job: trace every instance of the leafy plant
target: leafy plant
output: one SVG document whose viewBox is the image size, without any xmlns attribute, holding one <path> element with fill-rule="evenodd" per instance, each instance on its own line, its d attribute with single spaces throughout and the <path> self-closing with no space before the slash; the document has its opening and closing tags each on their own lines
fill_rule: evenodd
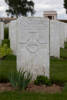
<svg viewBox="0 0 67 100">
<path fill-rule="evenodd" d="M 6 46 L 8 45 L 6 44 L 2 45 L 4 46 L 0 46 L 0 58 L 2 58 L 8 55 L 12 54 L 12 50 Z"/>
<path fill-rule="evenodd" d="M 42 75 L 38 76 L 37 76 L 36 80 L 34 82 L 35 85 L 48 85 L 48 86 L 52 85 L 52 84 L 51 80 L 44 76 L 40 76 Z"/>
<path fill-rule="evenodd" d="M 30 73 L 22 71 L 18 71 L 20 72 L 12 72 L 10 75 L 9 80 L 13 87 L 16 88 L 21 89 L 19 90 L 26 89 L 31 80 L 31 78 L 32 78 Z"/>
<path fill-rule="evenodd" d="M 10 47 L 10 40 L 6 39 L 5 39 L 3 40 L 2 41 L 2 47 L 5 43 L 7 46 L 8 47 Z"/>
</svg>

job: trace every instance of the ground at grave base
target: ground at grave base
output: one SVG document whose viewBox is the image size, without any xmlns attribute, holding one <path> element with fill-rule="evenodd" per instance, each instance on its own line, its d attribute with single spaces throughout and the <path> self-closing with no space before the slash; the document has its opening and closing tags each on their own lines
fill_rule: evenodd
<svg viewBox="0 0 67 100">
<path fill-rule="evenodd" d="M 63 89 L 63 86 L 58 85 L 54 84 L 52 86 L 48 86 L 44 85 L 37 86 L 32 83 L 31 84 L 30 83 L 25 91 L 28 92 L 34 92 L 38 93 L 36 92 L 47 93 L 52 93 L 50 94 L 55 93 L 61 93 Z M 10 83 L 0 83 L 0 93 L 6 91 L 16 91 L 17 89 L 12 87 Z M 22 89 L 22 91 L 23 91 L 23 90 Z"/>
<path fill-rule="evenodd" d="M 0 84 L 1 82 L 0 87 L 0 100 L 38 100 L 36 99 L 41 100 L 67 100 L 67 87 L 66 85 L 64 92 L 63 89 L 64 87 L 59 84 L 63 84 L 67 83 L 67 43 L 65 43 L 65 49 L 61 49 L 61 58 L 59 59 L 55 58 L 51 58 L 51 66 L 50 71 L 51 79 L 57 84 L 54 84 L 54 85 L 50 87 L 42 86 L 36 86 L 33 84 L 29 85 L 27 89 L 27 91 L 23 92 L 23 91 L 21 92 L 14 89 L 10 84 L 11 83 L 7 83 L 8 81 L 8 76 L 10 72 L 16 70 L 16 57 L 12 55 L 5 58 L 7 59 L 0 61 Z M 4 84 L 5 83 L 6 81 L 6 84 Z M 55 85 L 58 84 L 60 85 Z M 3 84 L 2 83 L 3 81 Z"/>
</svg>

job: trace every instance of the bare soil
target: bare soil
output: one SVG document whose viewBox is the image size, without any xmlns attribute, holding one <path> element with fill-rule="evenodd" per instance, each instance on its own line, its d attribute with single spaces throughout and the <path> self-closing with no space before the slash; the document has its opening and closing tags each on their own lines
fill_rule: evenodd
<svg viewBox="0 0 67 100">
<path fill-rule="evenodd" d="M 63 87 L 58 85 L 54 84 L 52 86 L 40 85 L 42 86 L 37 86 L 32 83 L 30 84 L 29 84 L 27 89 L 26 90 L 26 91 L 33 92 L 41 92 L 45 93 L 43 92 L 48 93 L 61 93 L 63 89 Z M 10 83 L 0 83 L 0 92 L 8 91 L 12 91 L 16 90 L 16 89 L 12 87 Z"/>
<path fill-rule="evenodd" d="M 8 91 L 12 91 L 16 89 L 12 87 L 10 83 L 0 83 L 0 92 Z"/>
<path fill-rule="evenodd" d="M 27 87 L 27 91 L 33 92 L 31 91 L 35 92 L 39 92 L 52 93 L 61 93 L 63 89 L 63 87 L 58 85 L 54 84 L 52 86 L 40 85 L 42 86 L 37 86 L 33 84 L 29 84 L 28 89 Z"/>
</svg>

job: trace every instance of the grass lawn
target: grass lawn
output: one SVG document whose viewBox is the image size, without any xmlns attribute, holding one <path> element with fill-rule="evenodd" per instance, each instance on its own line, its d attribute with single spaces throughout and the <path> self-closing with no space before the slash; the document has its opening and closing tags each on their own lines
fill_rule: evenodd
<svg viewBox="0 0 67 100">
<path fill-rule="evenodd" d="M 38 93 L 34 93 L 20 92 L 19 91 L 17 92 L 18 91 L 12 92 L 13 91 L 9 92 L 6 92 L 0 93 L 0 100 L 66 100 L 67 98 L 67 85 L 65 89 L 66 89 L 66 90 L 59 94 L 60 93 L 52 94 Z M 50 76 L 52 80 L 58 83 L 67 83 L 67 43 L 65 43 L 65 49 L 61 49 L 61 58 L 59 59 L 55 58 L 51 58 L 50 67 Z M 16 57 L 12 55 L 10 56 L 8 56 L 5 60 L 1 61 L 0 62 L 0 81 L 5 81 L 3 80 L 7 81 L 6 80 L 8 81 L 8 77 L 10 72 L 13 71 L 17 70 L 16 69 Z"/>
<path fill-rule="evenodd" d="M 6 56 L 5 60 L 1 60 L 0 63 L 0 82 L 7 82 L 8 80 L 9 75 L 11 72 L 16 70 L 16 57 L 13 55 L 11 55 L 7 57 Z"/>
<path fill-rule="evenodd" d="M 50 71 L 51 79 L 57 82 L 57 81 L 61 83 L 62 82 L 67 82 L 67 60 L 65 59 L 66 60 L 62 59 L 57 59 L 53 58 L 55 59 L 51 58 L 51 64 Z"/>
<path fill-rule="evenodd" d="M 0 100 L 67 100 L 67 93 L 57 94 L 51 94 L 37 93 L 33 93 L 21 92 L 23 93 L 17 92 L 2 92 L 4 93 L 0 93 Z"/>
<path fill-rule="evenodd" d="M 55 58 L 51 58 L 50 65 L 50 71 L 51 79 L 57 82 L 57 81 L 61 83 L 67 82 L 67 43 L 65 43 L 65 48 L 64 49 L 60 49 L 60 53 L 61 57 L 60 59 Z"/>
</svg>

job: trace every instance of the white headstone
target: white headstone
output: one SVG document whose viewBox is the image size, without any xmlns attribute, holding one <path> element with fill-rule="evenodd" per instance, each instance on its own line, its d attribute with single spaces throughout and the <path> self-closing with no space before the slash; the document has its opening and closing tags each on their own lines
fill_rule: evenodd
<svg viewBox="0 0 67 100">
<path fill-rule="evenodd" d="M 0 22 L 0 46 L 2 42 L 2 41 L 4 38 L 4 23 L 2 22 Z"/>
<path fill-rule="evenodd" d="M 67 23 L 65 23 L 65 42 L 67 42 Z"/>
<path fill-rule="evenodd" d="M 17 44 L 16 42 L 17 38 L 16 40 L 17 29 L 17 25 L 16 21 L 12 21 L 9 25 L 9 35 L 10 43 L 10 47 L 15 55 L 16 55 L 16 54 L 17 49 L 16 51 Z"/>
<path fill-rule="evenodd" d="M 59 28 L 60 40 L 60 48 L 64 48 L 64 43 L 65 31 L 64 27 L 65 27 L 64 23 L 63 22 L 59 22 Z"/>
<path fill-rule="evenodd" d="M 17 34 L 18 42 L 17 46 L 18 45 L 17 61 L 17 69 L 19 70 L 21 69 L 25 71 L 29 71 L 33 76 L 33 79 L 35 79 L 37 75 L 44 75 L 48 77 L 49 77 L 49 21 L 48 19 L 40 18 L 30 18 L 22 17 L 18 19 L 17 23 L 18 27 L 18 32 L 16 32 L 20 34 Z"/>
<path fill-rule="evenodd" d="M 60 37 L 59 33 L 58 22 L 54 20 L 51 20 L 50 23 L 50 56 L 58 57 L 59 59 L 60 55 L 60 38 L 58 37 Z"/>
</svg>

